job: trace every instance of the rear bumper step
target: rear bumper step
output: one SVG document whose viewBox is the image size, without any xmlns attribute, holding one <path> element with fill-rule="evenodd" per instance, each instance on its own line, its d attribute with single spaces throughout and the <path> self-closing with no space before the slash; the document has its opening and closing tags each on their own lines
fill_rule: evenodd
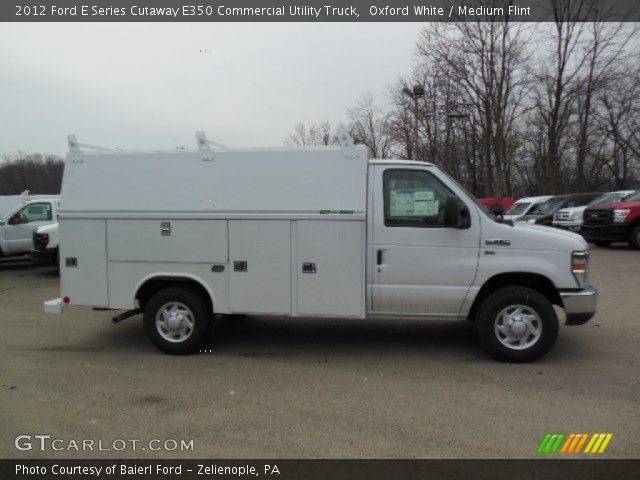
<svg viewBox="0 0 640 480">
<path fill-rule="evenodd" d="M 62 298 L 56 298 L 49 300 L 45 301 L 43 305 L 45 314 L 62 314 L 63 303 Z"/>
</svg>

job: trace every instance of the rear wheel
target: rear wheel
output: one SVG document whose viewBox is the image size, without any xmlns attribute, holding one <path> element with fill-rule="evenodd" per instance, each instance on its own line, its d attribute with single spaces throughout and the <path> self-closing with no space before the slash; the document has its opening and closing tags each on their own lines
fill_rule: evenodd
<svg viewBox="0 0 640 480">
<path fill-rule="evenodd" d="M 498 360 L 510 362 L 531 362 L 543 356 L 553 347 L 558 335 L 558 319 L 552 305 L 546 297 L 534 290 L 526 287 L 515 286 L 502 288 L 497 290 L 486 298 L 479 307 L 476 319 L 476 329 L 480 340 L 485 349 Z"/>
<path fill-rule="evenodd" d="M 594 244 L 599 247 L 608 247 L 610 246 L 612 242 L 610 241 L 600 240 L 596 240 L 598 241 L 594 241 Z"/>
<path fill-rule="evenodd" d="M 158 292 L 151 297 L 145 306 L 143 320 L 146 331 L 152 343 L 165 353 L 176 354 L 183 354 L 194 353 L 203 343 L 213 324 L 213 316 L 203 298 L 195 292 L 183 287 L 169 287 Z"/>
<path fill-rule="evenodd" d="M 640 249 L 640 225 L 636 225 L 631 231 L 629 238 L 629 243 L 633 249 Z"/>
</svg>

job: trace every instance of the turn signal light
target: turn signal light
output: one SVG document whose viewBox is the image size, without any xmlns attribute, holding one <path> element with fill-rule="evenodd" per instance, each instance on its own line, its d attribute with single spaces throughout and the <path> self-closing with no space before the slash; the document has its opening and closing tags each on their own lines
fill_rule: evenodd
<svg viewBox="0 0 640 480">
<path fill-rule="evenodd" d="M 579 287 L 582 289 L 587 282 L 588 270 L 589 256 L 588 252 L 573 252 L 571 258 L 571 269 L 575 279 Z"/>
</svg>

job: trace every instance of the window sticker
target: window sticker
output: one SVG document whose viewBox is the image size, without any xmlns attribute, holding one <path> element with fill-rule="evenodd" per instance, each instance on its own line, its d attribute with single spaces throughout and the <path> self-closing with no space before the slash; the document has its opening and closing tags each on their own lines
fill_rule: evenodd
<svg viewBox="0 0 640 480">
<path fill-rule="evenodd" d="M 438 211 L 438 203 L 434 198 L 433 191 L 421 189 L 392 189 L 390 192 L 390 214 L 392 217 L 421 216 L 427 216 L 436 215 Z"/>
</svg>

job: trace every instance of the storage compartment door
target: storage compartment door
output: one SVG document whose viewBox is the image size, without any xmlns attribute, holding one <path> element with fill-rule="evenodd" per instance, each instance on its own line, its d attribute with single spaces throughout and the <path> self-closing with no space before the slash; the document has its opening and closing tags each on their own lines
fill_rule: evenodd
<svg viewBox="0 0 640 480">
<path fill-rule="evenodd" d="M 106 244 L 106 229 L 104 220 L 88 219 L 61 219 L 59 227 L 60 235 L 60 259 L 61 295 L 70 297 L 72 305 L 107 307 L 108 303 Z"/>
<path fill-rule="evenodd" d="M 364 222 L 360 221 L 324 220 L 320 221 L 306 220 L 297 222 L 298 240 L 298 265 L 296 266 L 298 286 L 298 315 L 323 315 L 361 317 L 365 316 L 364 291 Z"/>
<path fill-rule="evenodd" d="M 233 313 L 291 314 L 291 234 L 289 221 L 271 220 L 231 220 L 229 224 L 230 266 L 230 308 Z"/>
</svg>

